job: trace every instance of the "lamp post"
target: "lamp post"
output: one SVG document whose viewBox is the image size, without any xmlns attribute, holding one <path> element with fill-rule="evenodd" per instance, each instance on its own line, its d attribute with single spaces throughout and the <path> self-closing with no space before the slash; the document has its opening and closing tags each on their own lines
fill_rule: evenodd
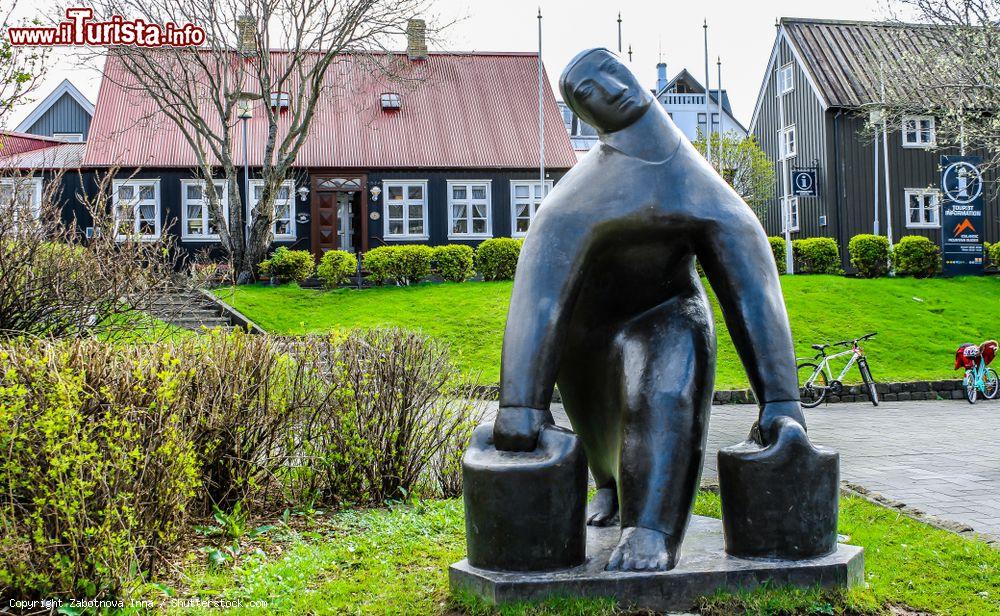
<svg viewBox="0 0 1000 616">
<path fill-rule="evenodd" d="M 242 136 L 244 172 L 244 198 L 248 206 L 250 202 L 249 168 L 248 159 L 248 121 L 253 115 L 253 101 L 261 97 L 257 94 L 246 92 L 241 92 L 238 97 L 237 104 L 237 117 L 241 120 L 242 126 Z M 243 239 L 243 244 L 246 248 L 248 239 L 247 232 L 250 221 L 246 221 L 241 232 Z M 249 206 L 243 210 L 245 214 L 249 214 Z"/>
</svg>

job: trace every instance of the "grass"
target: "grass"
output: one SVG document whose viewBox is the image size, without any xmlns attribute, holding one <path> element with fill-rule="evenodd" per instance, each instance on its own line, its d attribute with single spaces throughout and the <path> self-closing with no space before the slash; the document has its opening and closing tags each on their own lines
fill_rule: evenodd
<svg viewBox="0 0 1000 616">
<path fill-rule="evenodd" d="M 865 280 L 836 276 L 783 276 L 781 280 L 798 356 L 813 356 L 809 344 L 831 342 L 877 330 L 880 334 L 865 345 L 876 381 L 939 380 L 959 377 L 953 369 L 953 353 L 961 342 L 977 342 L 1000 335 L 993 327 L 1000 305 L 1000 279 L 984 277 L 920 280 L 901 278 Z M 270 332 L 285 334 L 316 333 L 354 327 L 397 326 L 421 331 L 448 344 L 459 367 L 471 373 L 479 373 L 483 382 L 498 383 L 501 345 L 511 287 L 509 282 L 471 282 L 463 283 L 427 283 L 403 288 L 389 287 L 360 290 L 315 291 L 291 285 L 272 287 L 258 285 L 219 289 L 218 295 Z M 717 388 L 746 388 L 746 378 L 713 296 L 718 336 Z M 855 381 L 860 378 L 855 368 L 846 380 Z"/>
<path fill-rule="evenodd" d="M 339 512 L 291 522 L 241 548 L 243 553 L 225 565 L 209 568 L 204 553 L 192 547 L 171 590 L 177 597 L 241 601 L 244 606 L 227 611 L 234 614 L 400 614 L 424 615 L 491 614 L 534 616 L 569 614 L 601 616 L 617 613 L 610 601 L 552 601 L 539 605 L 513 605 L 497 610 L 469 597 L 449 596 L 446 567 L 464 556 L 464 520 L 461 500 L 415 501 L 383 509 Z M 985 544 L 925 525 L 892 510 L 852 497 L 841 500 L 840 530 L 851 543 L 865 547 L 867 587 L 840 593 L 769 588 L 739 595 L 718 595 L 704 599 L 704 614 L 887 614 L 890 605 L 959 616 L 1000 614 L 1000 553 Z M 715 494 L 701 493 L 696 506 L 697 514 L 719 517 L 719 500 Z M 214 614 L 220 612 L 198 607 L 172 610 L 175 614 Z M 266 606 L 250 607 L 251 601 L 266 601 Z"/>
</svg>

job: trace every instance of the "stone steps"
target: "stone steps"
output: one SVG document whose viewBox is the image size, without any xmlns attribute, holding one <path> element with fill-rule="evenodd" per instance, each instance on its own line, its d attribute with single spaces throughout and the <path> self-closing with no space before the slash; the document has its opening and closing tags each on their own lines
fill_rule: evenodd
<svg viewBox="0 0 1000 616">
<path fill-rule="evenodd" d="M 164 295 L 156 300 L 148 311 L 153 316 L 171 325 L 189 330 L 198 331 L 205 329 L 216 329 L 231 330 L 240 325 L 227 311 L 225 306 L 214 301 L 198 290 L 183 290 Z"/>
</svg>

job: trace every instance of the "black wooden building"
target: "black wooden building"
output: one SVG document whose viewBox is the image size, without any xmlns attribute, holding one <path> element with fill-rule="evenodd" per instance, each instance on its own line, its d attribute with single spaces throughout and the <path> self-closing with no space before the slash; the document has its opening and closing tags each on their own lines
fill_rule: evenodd
<svg viewBox="0 0 1000 616">
<path fill-rule="evenodd" d="M 821 236 L 837 239 L 845 269 L 850 269 L 847 245 L 853 235 L 876 232 L 895 241 L 906 235 L 921 235 L 940 242 L 940 156 L 959 152 L 936 145 L 934 115 L 905 116 L 889 124 L 903 127 L 884 136 L 865 130 L 871 106 L 879 100 L 881 89 L 879 64 L 901 61 L 899 40 L 917 41 L 912 31 L 923 26 L 893 23 L 783 18 L 777 25 L 777 34 L 752 117 L 750 131 L 777 166 L 777 188 L 767 210 L 765 226 L 769 235 L 783 235 L 785 221 L 789 221 L 792 239 Z M 985 198 L 985 241 L 1000 241 L 1000 200 L 992 191 Z M 794 196 L 793 172 L 814 169 L 816 173 L 817 196 Z M 986 174 L 987 185 L 995 184 L 996 178 Z"/>
</svg>

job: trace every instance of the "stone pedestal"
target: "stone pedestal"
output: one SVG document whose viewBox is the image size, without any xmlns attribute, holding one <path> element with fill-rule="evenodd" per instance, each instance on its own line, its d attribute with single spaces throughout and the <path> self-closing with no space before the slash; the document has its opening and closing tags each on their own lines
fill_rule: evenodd
<svg viewBox="0 0 1000 616">
<path fill-rule="evenodd" d="M 816 558 L 790 561 L 770 559 L 745 559 L 725 554 L 722 525 L 719 520 L 694 516 L 683 544 L 679 564 L 671 572 L 604 572 L 604 567 L 619 536 L 619 528 L 587 528 L 587 560 L 583 565 L 569 569 L 545 572 L 499 572 L 472 567 L 464 560 L 452 566 L 449 573 L 452 590 L 468 592 L 494 604 L 524 601 L 539 601 L 553 597 L 610 597 L 616 599 L 621 606 L 662 611 L 690 609 L 699 596 L 709 595 L 719 590 L 733 592 L 752 589 L 766 583 L 776 586 L 843 588 L 863 583 L 863 550 L 859 547 L 839 544 L 831 554 Z"/>
</svg>

